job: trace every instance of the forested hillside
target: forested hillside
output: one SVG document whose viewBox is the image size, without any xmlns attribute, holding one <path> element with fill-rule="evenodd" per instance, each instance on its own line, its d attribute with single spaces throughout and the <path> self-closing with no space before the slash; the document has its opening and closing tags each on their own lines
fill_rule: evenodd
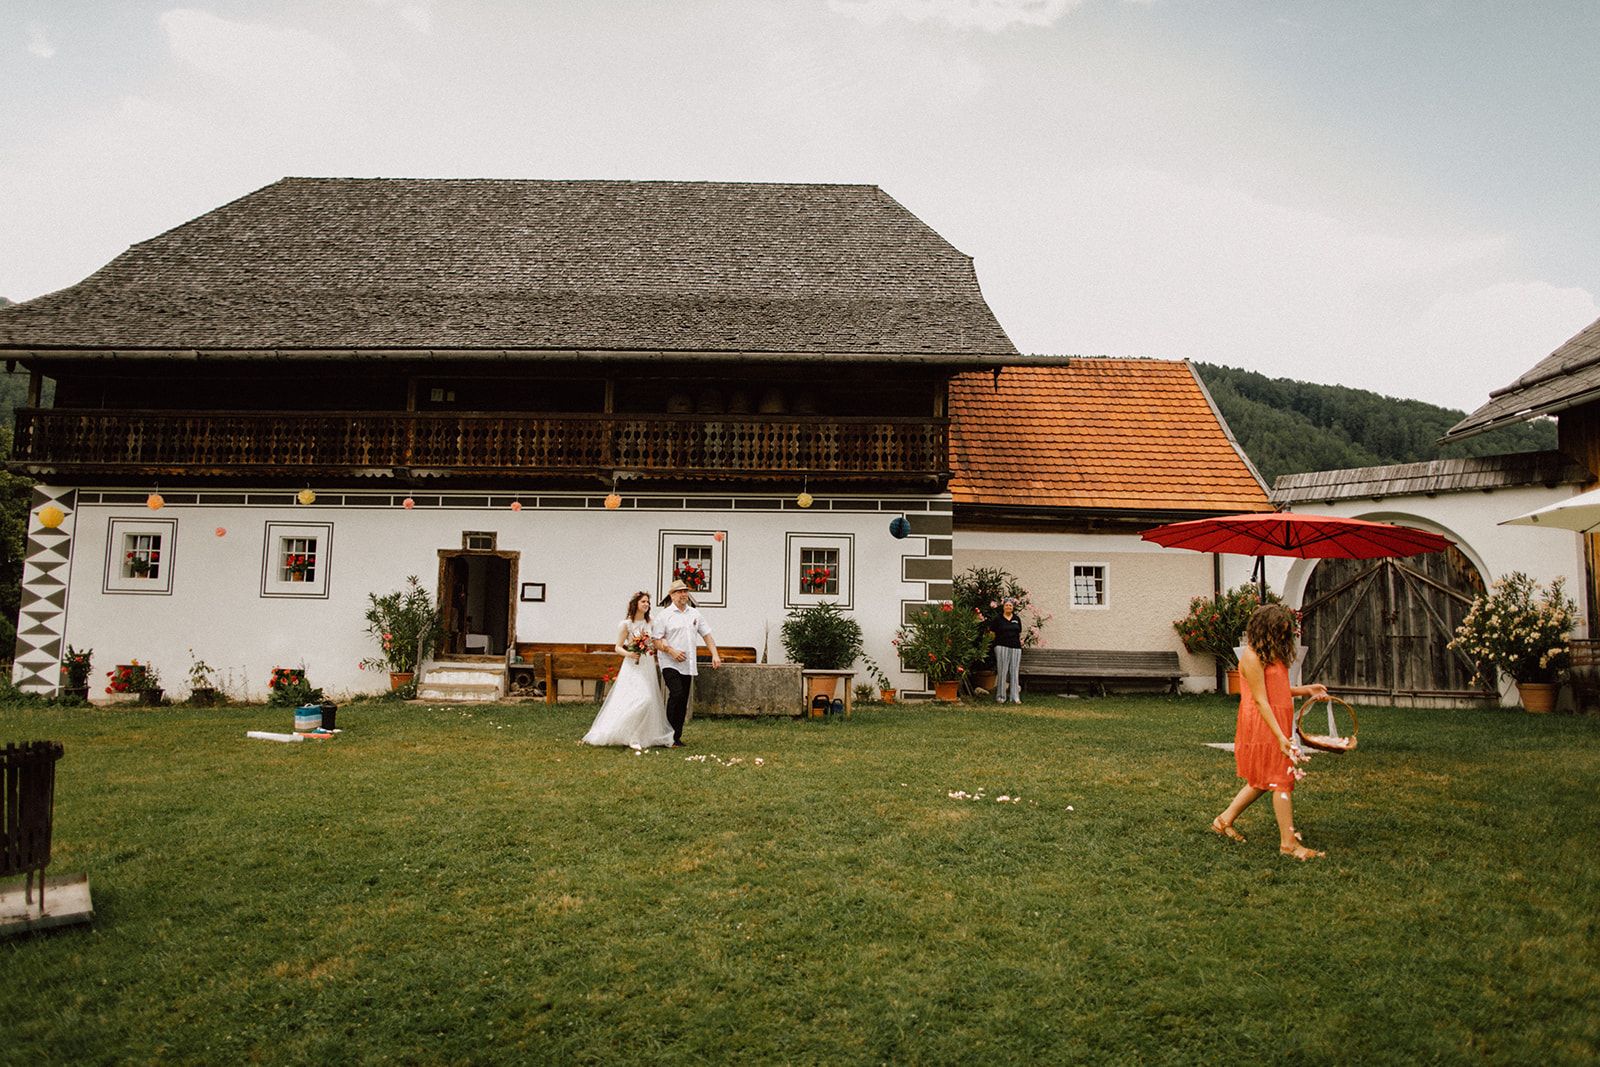
<svg viewBox="0 0 1600 1067">
<path fill-rule="evenodd" d="M 1435 442 L 1466 413 L 1417 401 L 1392 398 L 1364 390 L 1269 377 L 1254 372 L 1196 362 L 1195 367 L 1241 445 L 1269 484 L 1280 474 L 1549 449 L 1556 445 L 1556 428 L 1553 420 L 1541 419 L 1487 433 L 1442 448 Z"/>
</svg>

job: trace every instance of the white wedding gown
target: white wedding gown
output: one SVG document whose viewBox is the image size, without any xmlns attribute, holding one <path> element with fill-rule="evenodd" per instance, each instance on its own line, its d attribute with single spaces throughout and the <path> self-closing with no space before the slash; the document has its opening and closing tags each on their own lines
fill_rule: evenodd
<svg viewBox="0 0 1600 1067">
<path fill-rule="evenodd" d="M 594 746 L 667 747 L 673 743 L 673 730 L 667 718 L 654 656 L 642 656 L 638 663 L 625 656 L 608 695 L 583 742 Z M 625 637 L 648 629 L 647 622 L 624 623 L 619 634 Z"/>
</svg>

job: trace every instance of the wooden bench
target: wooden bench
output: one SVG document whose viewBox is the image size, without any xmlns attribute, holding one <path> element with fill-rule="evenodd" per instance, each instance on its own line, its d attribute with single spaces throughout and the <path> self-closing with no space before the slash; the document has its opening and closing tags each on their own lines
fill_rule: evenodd
<svg viewBox="0 0 1600 1067">
<path fill-rule="evenodd" d="M 546 703 L 555 704 L 559 680 L 587 680 L 603 683 L 615 677 L 623 658 L 610 644 L 559 642 L 550 643 L 522 642 L 516 645 L 516 657 L 510 666 L 513 684 L 527 689 L 535 680 L 544 682 Z M 725 662 L 755 663 L 758 655 L 753 647 L 741 646 L 719 647 L 719 653 Z M 696 651 L 699 661 L 709 662 L 710 650 L 700 646 Z"/>
<path fill-rule="evenodd" d="M 1026 648 L 1022 651 L 1019 670 L 1020 678 L 1033 684 L 1085 684 L 1094 692 L 1104 694 L 1109 684 L 1135 682 L 1164 682 L 1169 692 L 1175 693 L 1183 675 L 1177 651 L 1139 652 L 1103 650 Z"/>
</svg>

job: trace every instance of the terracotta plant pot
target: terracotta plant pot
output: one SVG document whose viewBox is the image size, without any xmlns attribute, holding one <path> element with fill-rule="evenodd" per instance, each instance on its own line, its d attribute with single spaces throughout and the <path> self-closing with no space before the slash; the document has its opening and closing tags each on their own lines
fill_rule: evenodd
<svg viewBox="0 0 1600 1067">
<path fill-rule="evenodd" d="M 1232 669 L 1228 669 L 1225 673 L 1226 681 L 1226 692 L 1230 695 L 1238 695 L 1241 691 L 1241 678 L 1240 671 L 1236 668 Z"/>
<path fill-rule="evenodd" d="M 397 690 L 411 683 L 415 677 L 414 672 L 390 672 L 391 690 Z"/>
<path fill-rule="evenodd" d="M 1557 685 L 1550 683 L 1526 683 L 1518 682 L 1517 686 L 1520 702 L 1527 712 L 1538 714 L 1549 713 L 1555 708 Z"/>
<path fill-rule="evenodd" d="M 880 691 L 880 698 L 882 703 L 887 704 L 894 704 L 896 700 L 896 690 L 892 688 L 882 688 Z"/>
<path fill-rule="evenodd" d="M 973 683 L 975 687 L 987 690 L 992 693 L 996 686 L 998 679 L 998 671 L 988 670 L 976 670 L 973 675 Z"/>
<path fill-rule="evenodd" d="M 957 702 L 959 698 L 959 680 L 936 682 L 935 687 L 935 699 L 941 702 Z"/>
</svg>

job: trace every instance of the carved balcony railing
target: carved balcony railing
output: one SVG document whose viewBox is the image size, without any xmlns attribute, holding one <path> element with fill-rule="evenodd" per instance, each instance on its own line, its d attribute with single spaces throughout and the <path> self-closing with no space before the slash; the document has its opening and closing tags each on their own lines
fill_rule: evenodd
<svg viewBox="0 0 1600 1067">
<path fill-rule="evenodd" d="M 616 469 L 657 476 L 749 478 L 803 475 L 872 478 L 940 475 L 948 469 L 946 424 L 944 419 L 742 415 L 483 414 L 332 412 L 243 413 L 68 409 L 18 409 L 13 463 L 33 472 L 240 475 L 359 474 L 402 468 L 450 474 L 608 475 Z"/>
</svg>

